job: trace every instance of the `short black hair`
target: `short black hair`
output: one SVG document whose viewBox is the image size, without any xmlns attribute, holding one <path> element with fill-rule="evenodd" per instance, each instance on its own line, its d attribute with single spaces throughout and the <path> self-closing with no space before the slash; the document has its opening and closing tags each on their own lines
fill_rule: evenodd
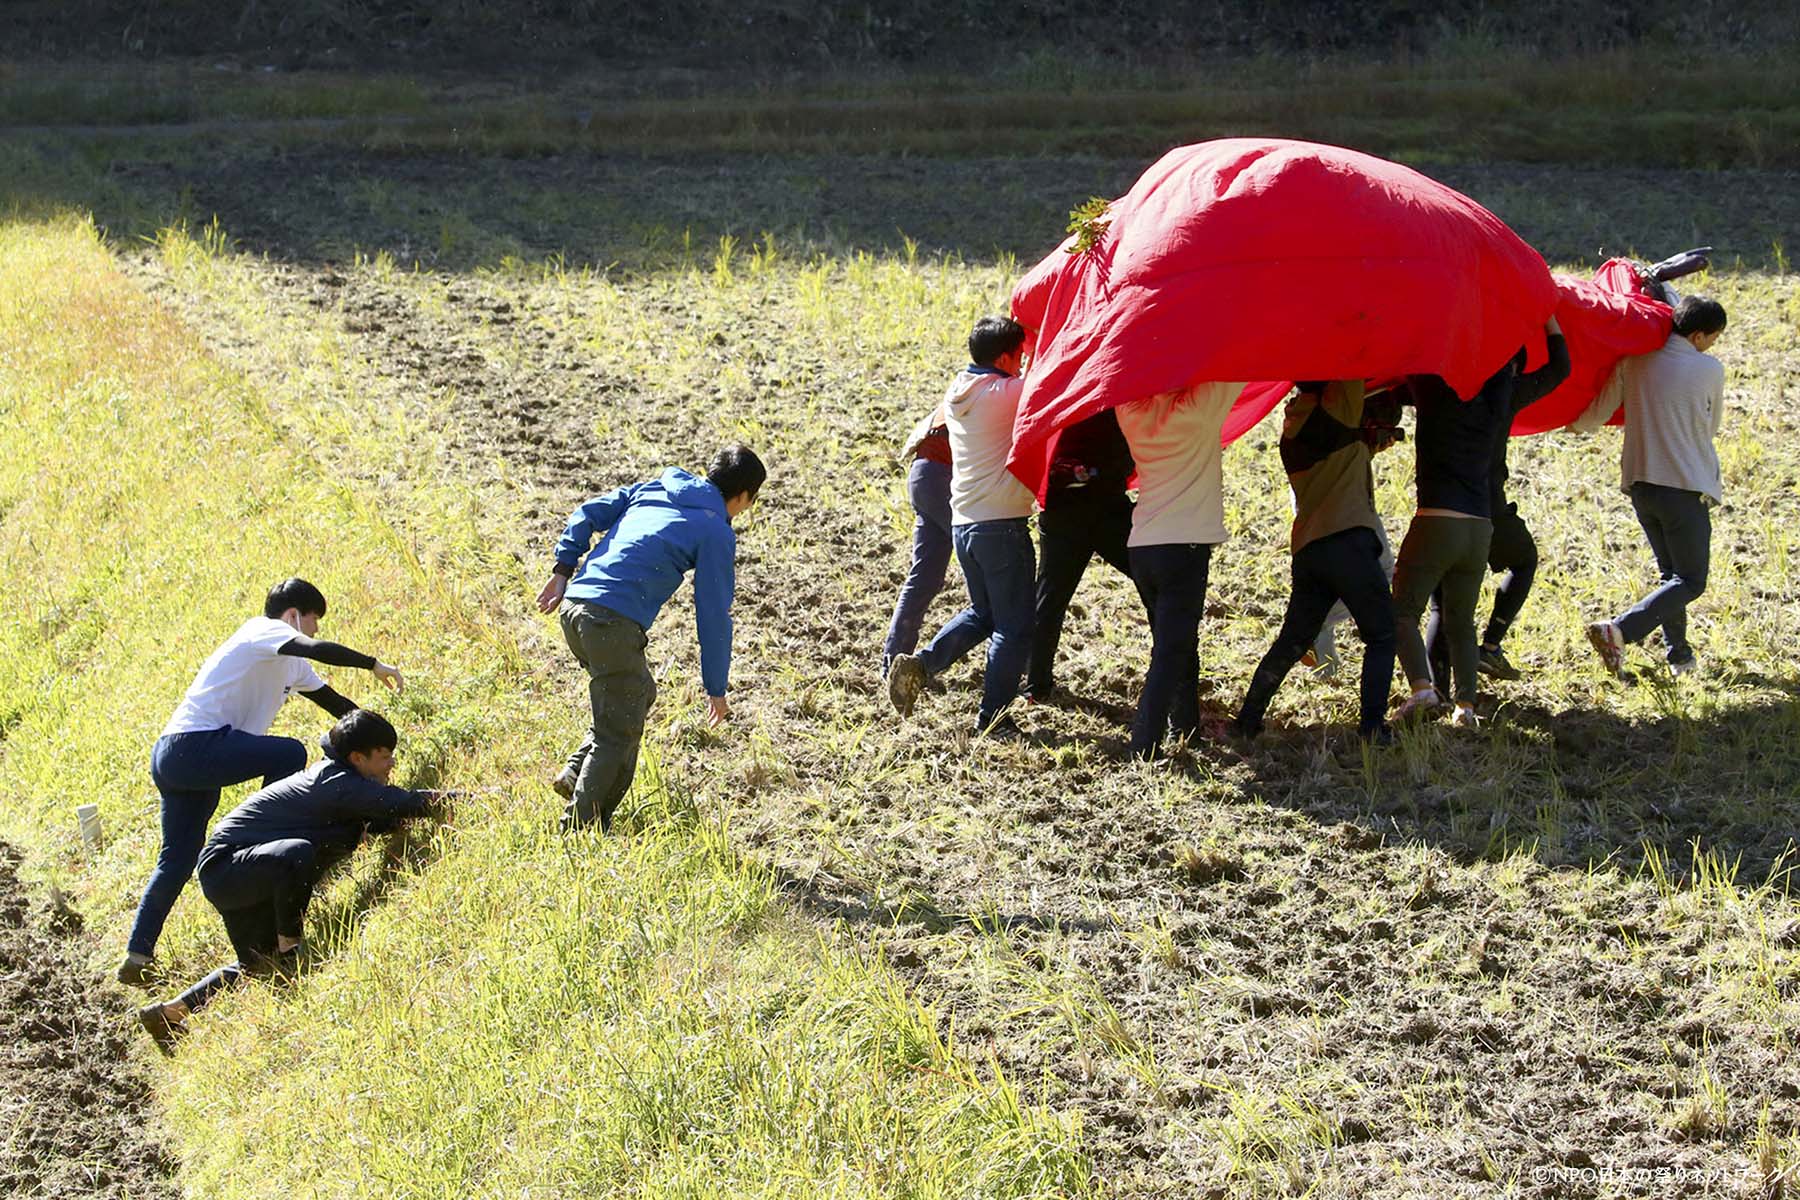
<svg viewBox="0 0 1800 1200">
<path fill-rule="evenodd" d="M 742 493 L 754 499 L 767 477 L 766 469 L 756 454 L 745 445 L 733 444 L 719 450 L 708 470 L 707 478 L 727 500 Z"/>
<path fill-rule="evenodd" d="M 345 762 L 352 753 L 369 753 L 377 749 L 395 749 L 397 745 L 397 732 L 388 720 L 376 712 L 358 708 L 339 718 L 327 735 L 328 742 L 336 757 Z"/>
<path fill-rule="evenodd" d="M 968 344 L 971 361 L 978 366 L 991 366 L 1001 357 L 1021 349 L 1025 338 L 1025 330 L 1018 322 L 1008 317 L 988 316 L 977 321 L 969 337 Z"/>
<path fill-rule="evenodd" d="M 326 599 L 318 588 L 306 580 L 296 577 L 277 584 L 267 593 L 264 610 L 266 618 L 277 619 L 290 608 L 297 609 L 304 615 L 324 616 L 327 609 Z"/>
<path fill-rule="evenodd" d="M 1684 336 L 1695 333 L 1714 334 L 1723 331 L 1727 324 L 1727 315 L 1721 304 L 1711 298 L 1699 296 L 1688 296 L 1681 299 L 1674 309 L 1674 333 Z"/>
</svg>

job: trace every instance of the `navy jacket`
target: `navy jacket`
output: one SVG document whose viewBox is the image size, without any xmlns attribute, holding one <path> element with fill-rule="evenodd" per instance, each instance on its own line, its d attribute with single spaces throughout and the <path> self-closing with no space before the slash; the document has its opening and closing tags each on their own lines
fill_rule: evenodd
<svg viewBox="0 0 1800 1200">
<path fill-rule="evenodd" d="M 369 824 L 385 825 L 426 812 L 428 801 L 423 793 L 375 782 L 360 775 L 347 763 L 329 756 L 316 765 L 255 792 L 218 823 L 203 850 L 198 865 L 203 870 L 212 858 L 230 855 L 235 849 L 286 839 L 301 839 L 339 850 L 354 847 Z"/>
</svg>

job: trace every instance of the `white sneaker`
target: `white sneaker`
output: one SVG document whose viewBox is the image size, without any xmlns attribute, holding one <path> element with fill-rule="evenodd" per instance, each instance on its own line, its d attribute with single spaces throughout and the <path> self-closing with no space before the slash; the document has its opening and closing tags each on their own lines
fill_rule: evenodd
<svg viewBox="0 0 1800 1200">
<path fill-rule="evenodd" d="M 1458 704 L 1449 722 L 1453 727 L 1474 729 L 1481 727 L 1483 720 L 1473 706 Z"/>
<path fill-rule="evenodd" d="M 1669 669 L 1674 676 L 1679 677 L 1690 675 L 1698 669 L 1699 663 L 1697 656 L 1691 656 L 1682 662 L 1669 662 Z"/>
<path fill-rule="evenodd" d="M 1616 677 L 1621 673 L 1625 642 L 1617 623 L 1610 621 L 1600 621 L 1587 626 L 1587 635 L 1596 652 L 1600 657 L 1608 673 Z"/>
<path fill-rule="evenodd" d="M 1444 701 L 1434 687 L 1427 687 L 1413 693 L 1395 712 L 1392 719 L 1395 724 L 1408 723 L 1433 715 L 1444 706 Z"/>
</svg>

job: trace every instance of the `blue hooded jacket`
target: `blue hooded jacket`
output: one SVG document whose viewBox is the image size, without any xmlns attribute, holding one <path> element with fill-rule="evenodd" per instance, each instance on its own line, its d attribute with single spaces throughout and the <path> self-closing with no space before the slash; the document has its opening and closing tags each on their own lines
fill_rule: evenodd
<svg viewBox="0 0 1800 1200">
<path fill-rule="evenodd" d="M 678 468 L 668 468 L 658 479 L 621 488 L 584 504 L 573 513 L 555 552 L 556 562 L 570 569 L 587 557 L 565 592 L 566 598 L 600 605 L 631 619 L 647 631 L 688 570 L 694 571 L 695 610 L 703 685 L 710 696 L 723 697 L 727 690 L 733 630 L 730 612 L 735 590 L 735 536 L 728 519 L 724 498 L 714 484 Z M 605 531 L 600 543 L 588 552 L 595 534 Z"/>
</svg>

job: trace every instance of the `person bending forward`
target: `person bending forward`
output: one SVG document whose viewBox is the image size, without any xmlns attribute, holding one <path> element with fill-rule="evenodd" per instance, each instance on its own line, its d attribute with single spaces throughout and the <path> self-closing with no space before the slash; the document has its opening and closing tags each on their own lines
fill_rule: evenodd
<svg viewBox="0 0 1800 1200">
<path fill-rule="evenodd" d="M 647 629 L 688 572 L 692 571 L 703 686 L 708 694 L 709 722 L 716 725 L 731 716 L 726 696 L 732 647 L 736 541 L 731 522 L 751 506 L 767 476 L 763 464 L 749 448 L 736 444 L 718 452 L 704 480 L 676 467 L 665 470 L 659 478 L 621 488 L 583 504 L 571 516 L 556 550 L 552 576 L 537 598 L 540 612 L 557 611 L 567 645 L 589 676 L 591 725 L 551 787 L 567 801 L 561 822 L 565 832 L 598 822 L 604 832 L 633 780 L 646 719 L 657 690 L 646 659 Z"/>
<path fill-rule="evenodd" d="M 139 1021 L 164 1053 L 171 1052 L 190 1015 L 242 979 L 292 971 L 302 942 L 304 919 L 316 884 L 331 866 L 351 854 L 368 831 L 385 831 L 406 818 L 433 814 L 442 794 L 389 786 L 398 738 L 392 725 L 381 715 L 359 708 L 340 718 L 324 739 L 325 759 L 313 768 L 286 777 L 253 794 L 221 821 L 200 856 L 198 876 L 202 892 L 222 918 L 237 961 L 214 971 L 173 999 L 139 1009 Z"/>
<path fill-rule="evenodd" d="M 265 786 L 306 766 L 306 750 L 296 738 L 267 736 L 267 731 L 288 696 L 297 692 L 336 718 L 357 707 L 326 684 L 311 663 L 367 669 L 396 690 L 405 684 L 401 672 L 369 655 L 314 637 L 328 605 L 322 592 L 304 579 L 291 578 L 272 587 L 265 600 L 264 615 L 245 622 L 205 661 L 153 748 L 150 765 L 161 808 L 161 849 L 139 903 L 124 956 L 115 973 L 120 983 L 147 988 L 157 981 L 154 953 L 164 925 L 195 866 L 223 788 L 260 777 Z"/>
</svg>

